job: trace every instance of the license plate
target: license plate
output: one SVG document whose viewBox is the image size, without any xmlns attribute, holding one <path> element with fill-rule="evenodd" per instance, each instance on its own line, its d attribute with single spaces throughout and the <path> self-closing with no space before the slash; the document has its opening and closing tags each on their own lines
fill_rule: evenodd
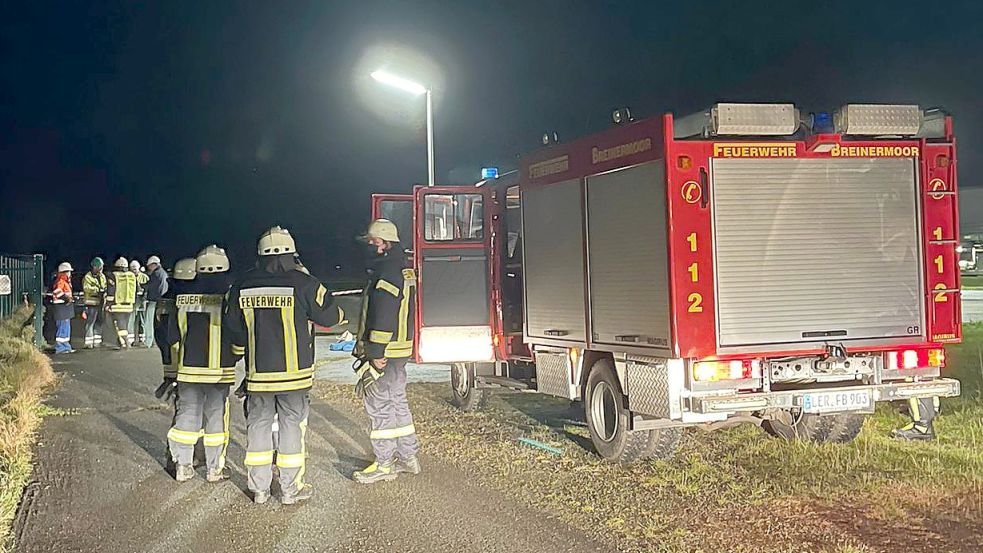
<svg viewBox="0 0 983 553">
<path fill-rule="evenodd" d="M 806 394 L 802 396 L 802 411 L 810 413 L 823 413 L 870 410 L 872 405 L 872 396 L 869 390 L 840 391 Z"/>
</svg>

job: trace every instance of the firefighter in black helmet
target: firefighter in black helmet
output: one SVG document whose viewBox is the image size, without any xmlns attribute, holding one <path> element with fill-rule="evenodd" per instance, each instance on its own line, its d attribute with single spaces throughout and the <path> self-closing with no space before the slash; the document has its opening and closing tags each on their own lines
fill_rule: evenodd
<svg viewBox="0 0 983 553">
<path fill-rule="evenodd" d="M 281 503 L 292 504 L 310 498 L 313 489 L 304 480 L 306 462 L 304 441 L 309 410 L 309 391 L 313 384 L 314 373 L 311 322 L 328 327 L 344 321 L 344 312 L 333 303 L 331 293 L 314 277 L 297 269 L 295 241 L 287 230 L 275 226 L 261 236 L 258 245 L 259 265 L 248 273 L 231 289 L 224 328 L 246 353 L 246 376 L 243 384 L 246 396 L 247 445 L 246 450 L 247 483 L 255 503 L 265 503 L 270 497 L 274 453 L 282 492 Z M 278 424 L 278 443 L 274 452 L 273 434 L 274 416 Z"/>
</svg>

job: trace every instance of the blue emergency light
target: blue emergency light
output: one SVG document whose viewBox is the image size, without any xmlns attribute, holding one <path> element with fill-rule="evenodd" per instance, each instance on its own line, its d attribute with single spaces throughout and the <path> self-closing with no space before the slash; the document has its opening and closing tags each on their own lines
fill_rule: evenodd
<svg viewBox="0 0 983 553">
<path fill-rule="evenodd" d="M 481 179 L 497 179 L 499 175 L 499 171 L 497 167 L 486 167 L 481 169 Z"/>
</svg>

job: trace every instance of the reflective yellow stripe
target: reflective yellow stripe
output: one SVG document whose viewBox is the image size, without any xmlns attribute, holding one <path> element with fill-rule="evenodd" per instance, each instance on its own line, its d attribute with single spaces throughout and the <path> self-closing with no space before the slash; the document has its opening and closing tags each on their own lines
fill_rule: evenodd
<svg viewBox="0 0 983 553">
<path fill-rule="evenodd" d="M 228 440 L 228 434 L 224 433 L 206 434 L 203 435 L 203 441 L 204 445 L 212 447 L 217 446 L 221 446 L 225 445 Z"/>
<path fill-rule="evenodd" d="M 244 355 L 245 353 L 245 347 L 243 346 L 232 345 L 231 350 L 234 355 Z"/>
<path fill-rule="evenodd" d="M 415 428 L 413 424 L 405 426 L 391 429 L 386 429 L 372 430 L 370 434 L 370 439 L 376 440 L 389 439 L 394 439 L 415 434 Z"/>
<path fill-rule="evenodd" d="M 306 459 L 306 432 L 308 424 L 307 417 L 300 422 L 301 438 L 301 454 L 304 459 Z M 298 490 L 303 489 L 304 485 L 303 478 L 306 472 L 306 463 L 302 461 L 299 472 L 295 478 L 295 484 Z"/>
<path fill-rule="evenodd" d="M 278 453 L 276 460 L 276 466 L 283 468 L 300 468 L 304 466 L 305 454 L 303 453 L 290 454 Z"/>
<path fill-rule="evenodd" d="M 324 298 L 327 291 L 323 285 L 319 285 L 316 296 L 316 301 L 317 305 L 323 307 Z"/>
<path fill-rule="evenodd" d="M 302 390 L 311 388 L 313 385 L 313 377 L 287 382 L 247 382 L 247 392 L 285 392 Z"/>
<path fill-rule="evenodd" d="M 223 422 L 223 434 L 224 438 L 223 447 L 219 461 L 220 470 L 225 468 L 226 456 L 229 442 L 230 422 L 230 400 L 227 395 L 225 403 L 225 408 Z"/>
<path fill-rule="evenodd" d="M 916 421 L 920 420 L 921 418 L 919 401 L 918 398 L 909 398 L 909 406 L 911 413 L 912 418 Z"/>
<path fill-rule="evenodd" d="M 338 309 L 338 321 L 337 325 L 339 325 L 344 324 L 348 322 L 346 318 L 346 316 L 344 311 L 340 306 L 336 309 Z"/>
<path fill-rule="evenodd" d="M 281 316 L 283 327 L 284 349 L 286 372 L 294 372 L 298 370 L 298 363 L 297 359 L 298 355 L 295 330 L 294 311 L 294 307 L 281 307 Z"/>
<path fill-rule="evenodd" d="M 273 450 L 268 451 L 254 452 L 247 452 L 244 463 L 245 465 L 254 466 L 259 466 L 272 464 L 273 460 Z"/>
<path fill-rule="evenodd" d="M 253 308 L 245 308 L 243 311 L 244 318 L 246 323 L 248 336 L 249 362 L 247 370 L 250 375 L 256 372 L 255 364 L 255 334 L 254 313 Z"/>
<path fill-rule="evenodd" d="M 195 432 L 183 431 L 173 427 L 168 431 L 167 438 L 178 443 L 188 445 L 195 445 L 202 434 L 201 431 Z"/>
<path fill-rule="evenodd" d="M 393 332 L 386 332 L 382 331 L 372 330 L 369 334 L 369 340 L 374 343 L 381 344 L 388 344 L 391 340 L 393 336 Z"/>
<path fill-rule="evenodd" d="M 248 380 L 251 382 L 272 382 L 298 379 L 313 376 L 314 372 L 314 367 L 304 369 L 300 369 L 293 373 L 288 374 L 284 372 L 258 372 L 248 376 Z"/>
<path fill-rule="evenodd" d="M 389 293 L 395 297 L 399 297 L 399 288 L 392 284 L 382 279 L 377 280 L 376 289 L 381 289 Z"/>
<path fill-rule="evenodd" d="M 176 379 L 179 382 L 205 384 L 231 384 L 235 382 L 235 373 L 231 373 L 207 375 L 190 375 L 179 372 Z"/>
<path fill-rule="evenodd" d="M 177 345 L 178 350 L 177 355 L 177 366 L 179 371 L 184 368 L 183 355 L 184 357 L 184 347 L 187 331 L 187 312 L 182 309 L 178 309 L 177 315 L 179 331 L 179 341 Z"/>
<path fill-rule="evenodd" d="M 400 303 L 400 307 L 398 317 L 398 328 L 397 341 L 405 341 L 407 334 L 407 323 L 409 307 L 410 292 L 409 294 L 410 283 L 404 281 L 404 293 Z"/>
<path fill-rule="evenodd" d="M 209 329 L 209 367 L 221 367 L 221 306 L 210 306 Z"/>
</svg>

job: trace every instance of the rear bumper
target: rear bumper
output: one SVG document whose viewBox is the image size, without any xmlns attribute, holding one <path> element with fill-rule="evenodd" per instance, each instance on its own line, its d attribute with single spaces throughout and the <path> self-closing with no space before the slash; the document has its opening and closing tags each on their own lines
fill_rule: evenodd
<svg viewBox="0 0 983 553">
<path fill-rule="evenodd" d="M 752 412 L 770 409 L 784 409 L 803 406 L 804 395 L 827 392 L 871 390 L 874 402 L 906 400 L 913 397 L 957 397 L 960 393 L 960 384 L 957 379 L 941 378 L 936 380 L 917 382 L 894 382 L 877 385 L 856 386 L 847 388 L 830 388 L 759 393 L 737 394 L 718 396 L 690 397 L 692 411 L 705 414 L 741 412 Z"/>
</svg>

